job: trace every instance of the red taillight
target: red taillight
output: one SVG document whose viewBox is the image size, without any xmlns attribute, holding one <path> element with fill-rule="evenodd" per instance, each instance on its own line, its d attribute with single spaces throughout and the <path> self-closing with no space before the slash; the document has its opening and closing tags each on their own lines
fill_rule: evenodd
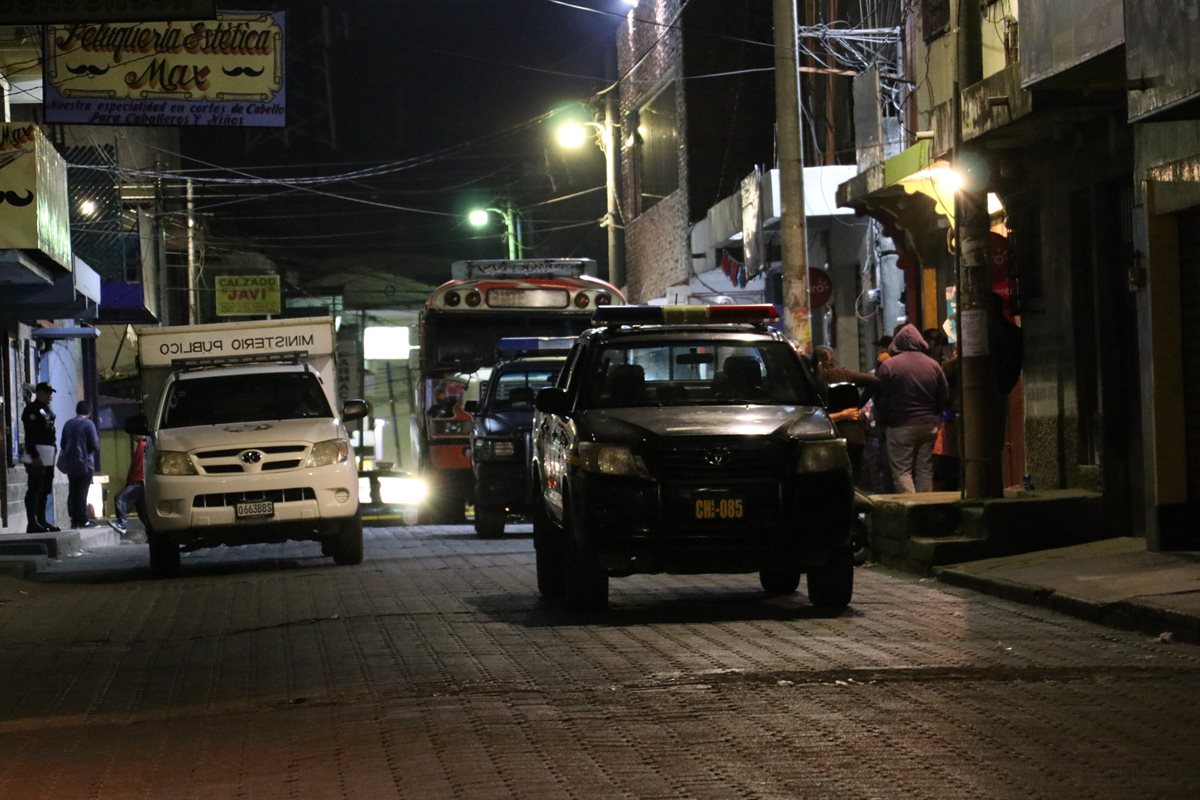
<svg viewBox="0 0 1200 800">
<path fill-rule="evenodd" d="M 458 306 L 461 301 L 460 295 L 455 291 L 449 291 L 444 298 L 446 306 L 454 307 Z"/>
<path fill-rule="evenodd" d="M 589 298 L 585 293 L 581 292 L 576 295 L 573 302 L 576 307 L 582 309 L 587 308 L 589 304 Z"/>
<path fill-rule="evenodd" d="M 608 293 L 599 293 L 595 298 L 595 304 L 598 306 L 607 306 L 611 304 L 612 298 Z"/>
<path fill-rule="evenodd" d="M 466 296 L 466 303 L 470 308 L 478 307 L 482 301 L 482 295 L 477 291 L 472 289 Z"/>
</svg>

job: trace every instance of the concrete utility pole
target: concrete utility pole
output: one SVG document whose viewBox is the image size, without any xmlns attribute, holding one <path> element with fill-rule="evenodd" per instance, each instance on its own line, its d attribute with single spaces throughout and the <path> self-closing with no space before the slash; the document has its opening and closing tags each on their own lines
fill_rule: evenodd
<svg viewBox="0 0 1200 800">
<path fill-rule="evenodd" d="M 812 335 L 807 278 L 807 252 L 803 171 L 803 146 L 801 137 L 800 110 L 801 104 L 798 72 L 796 0 L 773 0 L 776 122 L 781 189 L 780 230 L 784 302 L 784 323 L 788 332 L 798 341 L 805 352 L 811 352 Z"/>
<path fill-rule="evenodd" d="M 620 241 L 621 231 L 617 199 L 617 188 L 619 179 L 618 162 L 618 138 L 615 133 L 615 111 L 616 97 L 614 88 L 605 95 L 605 114 L 602 137 L 606 171 L 606 213 L 605 224 L 607 228 L 608 262 L 609 282 L 620 289 L 626 279 Z"/>
<path fill-rule="evenodd" d="M 962 189 L 957 193 L 955 218 L 957 248 L 959 357 L 962 399 L 962 418 L 959 425 L 963 441 L 963 498 L 999 497 L 1004 494 L 1000 457 L 1003 435 L 998 429 L 1004 419 L 994 361 L 989 352 L 989 305 L 987 298 L 992 289 L 988 262 L 989 222 L 986 179 L 983 156 L 962 144 L 962 90 L 982 79 L 979 6 L 960 2 L 957 44 L 957 77 L 954 88 L 954 158 L 956 167 L 963 179 Z"/>
</svg>

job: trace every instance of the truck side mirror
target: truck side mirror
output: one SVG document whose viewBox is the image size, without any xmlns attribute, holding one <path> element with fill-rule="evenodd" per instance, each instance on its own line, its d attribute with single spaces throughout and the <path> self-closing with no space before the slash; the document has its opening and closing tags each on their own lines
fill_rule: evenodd
<svg viewBox="0 0 1200 800">
<path fill-rule="evenodd" d="M 560 415 L 568 413 L 570 409 L 570 404 L 568 396 L 565 390 L 557 387 L 548 387 L 540 390 L 536 396 L 535 407 L 540 412 Z"/>
<path fill-rule="evenodd" d="M 474 414 L 478 411 L 479 401 L 475 400 L 468 400 L 464 402 L 464 411 L 469 414 Z"/>
<path fill-rule="evenodd" d="M 124 427 L 125 432 L 131 435 L 139 435 L 144 436 L 149 434 L 147 417 L 143 414 L 136 414 L 129 417 L 125 420 Z"/>
<path fill-rule="evenodd" d="M 370 412 L 369 404 L 364 400 L 358 399 L 346 400 L 342 410 L 342 418 L 343 422 L 348 422 L 357 420 L 366 417 Z"/>
</svg>

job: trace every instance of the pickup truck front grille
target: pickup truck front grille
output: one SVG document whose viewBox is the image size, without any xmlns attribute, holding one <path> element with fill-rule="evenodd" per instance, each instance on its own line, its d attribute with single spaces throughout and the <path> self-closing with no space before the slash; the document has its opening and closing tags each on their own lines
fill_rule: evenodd
<svg viewBox="0 0 1200 800">
<path fill-rule="evenodd" d="M 211 450 L 202 450 L 194 453 L 194 459 L 202 474 L 221 475 L 296 469 L 302 465 L 304 453 L 308 450 L 308 444 L 290 444 L 256 446 Z"/>
<path fill-rule="evenodd" d="M 241 502 L 268 500 L 277 503 L 309 501 L 317 500 L 315 490 L 309 487 L 282 489 L 218 493 L 214 493 L 195 496 L 193 500 L 193 508 L 216 508 L 231 507 Z"/>
</svg>

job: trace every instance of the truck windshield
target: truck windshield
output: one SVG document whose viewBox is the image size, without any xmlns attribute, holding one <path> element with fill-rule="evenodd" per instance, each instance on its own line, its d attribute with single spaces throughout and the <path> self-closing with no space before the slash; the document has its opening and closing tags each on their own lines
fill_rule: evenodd
<svg viewBox="0 0 1200 800">
<path fill-rule="evenodd" d="M 794 351 L 782 342 L 748 343 L 713 341 L 677 341 L 610 346 L 599 353 L 589 371 L 585 392 L 590 408 L 608 408 L 643 405 L 682 406 L 753 403 L 757 404 L 820 405 L 820 399 Z"/>
<path fill-rule="evenodd" d="M 205 425 L 302 418 L 325 418 L 333 416 L 317 376 L 307 372 L 278 372 L 253 375 L 203 377 L 174 381 L 163 405 L 160 428 L 174 428 Z"/>
</svg>

